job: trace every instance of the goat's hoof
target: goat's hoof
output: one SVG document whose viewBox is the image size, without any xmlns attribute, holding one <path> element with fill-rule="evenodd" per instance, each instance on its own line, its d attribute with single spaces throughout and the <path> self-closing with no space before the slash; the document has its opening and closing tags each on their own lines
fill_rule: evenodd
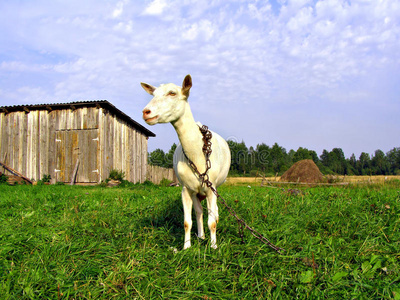
<svg viewBox="0 0 400 300">
<path fill-rule="evenodd" d="M 213 244 L 212 243 L 211 248 L 216 249 L 219 247 L 215 244 Z"/>
</svg>

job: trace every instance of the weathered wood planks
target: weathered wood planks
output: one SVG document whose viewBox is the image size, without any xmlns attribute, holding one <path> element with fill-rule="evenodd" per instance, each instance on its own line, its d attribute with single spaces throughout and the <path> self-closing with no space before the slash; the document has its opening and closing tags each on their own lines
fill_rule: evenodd
<svg viewBox="0 0 400 300">
<path fill-rule="evenodd" d="M 88 103 L 88 106 L 70 105 L 57 106 L 45 105 L 39 109 L 29 109 L 13 111 L 0 111 L 0 158 L 6 157 L 8 165 L 27 177 L 37 181 L 47 174 L 51 176 L 53 184 L 57 181 L 70 182 L 77 159 L 81 160 L 75 179 L 75 183 L 88 183 L 99 182 L 106 179 L 113 168 L 125 172 L 125 179 L 134 182 L 142 182 L 146 181 L 147 155 L 147 140 L 148 136 L 137 128 L 139 125 L 107 102 L 103 101 L 99 104 Z M 105 103 L 106 108 L 99 105 Z"/>
<path fill-rule="evenodd" d="M 163 179 L 167 179 L 173 182 L 177 182 L 177 178 L 175 174 L 173 169 L 156 166 L 148 165 L 147 168 L 147 178 L 151 181 L 156 184 L 159 184 Z"/>
</svg>

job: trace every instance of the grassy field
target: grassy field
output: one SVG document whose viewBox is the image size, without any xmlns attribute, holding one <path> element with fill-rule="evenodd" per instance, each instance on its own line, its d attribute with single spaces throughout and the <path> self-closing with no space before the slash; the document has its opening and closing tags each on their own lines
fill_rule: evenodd
<svg viewBox="0 0 400 300">
<path fill-rule="evenodd" d="M 220 203 L 220 220 L 217 231 L 218 249 L 212 250 L 208 239 L 199 242 L 193 233 L 192 248 L 183 251 L 183 216 L 179 188 L 154 186 L 149 184 L 115 188 L 67 186 L 12 186 L 0 185 L 0 299 L 267 299 L 400 299 L 400 181 L 395 180 L 381 185 L 352 185 L 340 187 L 320 187 L 292 189 L 233 186 L 221 187 L 220 193 L 242 218 L 277 245 L 286 249 L 285 255 L 279 255 L 245 232 L 245 243 L 241 244 L 237 224 Z"/>
</svg>

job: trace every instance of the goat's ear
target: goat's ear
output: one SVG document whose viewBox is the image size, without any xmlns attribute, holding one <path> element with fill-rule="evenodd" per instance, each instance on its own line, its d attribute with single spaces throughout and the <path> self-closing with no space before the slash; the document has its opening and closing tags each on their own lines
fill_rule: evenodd
<svg viewBox="0 0 400 300">
<path fill-rule="evenodd" d="M 151 95 L 153 95 L 153 91 L 154 92 L 156 88 L 150 85 L 145 83 L 141 83 L 141 85 L 145 91 Z"/>
<path fill-rule="evenodd" d="M 187 75 L 184 80 L 182 86 L 182 93 L 187 97 L 189 96 L 189 92 L 191 87 L 192 87 L 192 80 L 190 75 Z"/>
</svg>

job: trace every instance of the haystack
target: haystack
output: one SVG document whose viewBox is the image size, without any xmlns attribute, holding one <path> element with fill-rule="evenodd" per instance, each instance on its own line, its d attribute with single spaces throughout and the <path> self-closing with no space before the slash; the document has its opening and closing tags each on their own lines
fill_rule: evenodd
<svg viewBox="0 0 400 300">
<path fill-rule="evenodd" d="M 288 170 L 281 176 L 281 181 L 290 182 L 316 183 L 323 181 L 323 175 L 320 171 L 318 167 L 313 160 L 309 159 L 305 159 L 297 162 Z"/>
</svg>

